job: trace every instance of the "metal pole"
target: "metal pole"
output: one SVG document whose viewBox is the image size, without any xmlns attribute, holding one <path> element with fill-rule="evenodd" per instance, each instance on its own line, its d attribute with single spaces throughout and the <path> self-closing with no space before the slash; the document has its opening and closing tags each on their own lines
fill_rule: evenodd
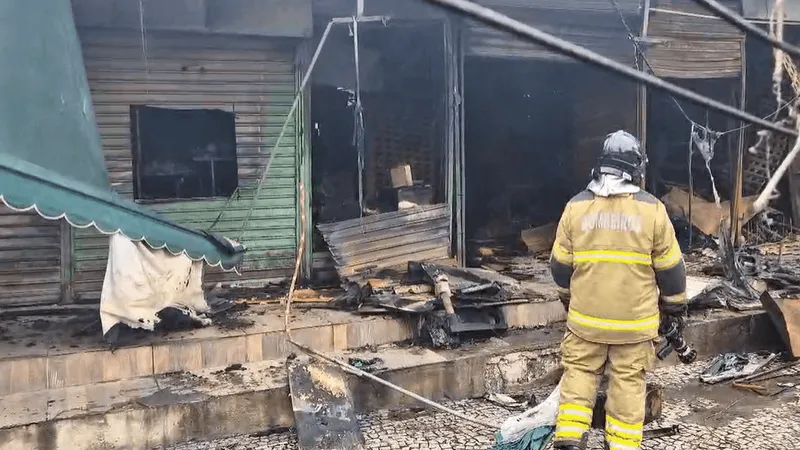
<svg viewBox="0 0 800 450">
<path fill-rule="evenodd" d="M 332 21 L 327 24 L 322 36 L 300 85 L 299 90 L 295 97 L 275 144 L 272 149 L 266 166 L 260 178 L 246 216 L 241 228 L 240 239 L 246 229 L 252 214 L 255 204 L 261 193 L 263 185 L 272 163 L 287 130 L 288 126 L 302 98 L 302 94 L 307 86 L 316 63 L 327 40 L 331 29 L 335 22 Z"/>
<path fill-rule="evenodd" d="M 646 85 L 640 83 L 638 92 L 639 98 L 639 136 L 642 148 L 647 155 L 648 151 L 648 143 L 647 134 L 648 128 L 647 124 L 648 112 L 648 90 Z M 641 38 L 646 38 L 649 27 L 649 22 L 650 6 L 651 0 L 644 0 L 642 16 L 642 21 Z M 644 60 L 645 56 L 644 52 L 639 52 L 640 47 L 634 42 L 634 47 L 639 60 L 640 70 L 645 73 L 648 69 L 647 64 Z M 646 188 L 646 173 L 642 181 L 642 188 Z"/>
<path fill-rule="evenodd" d="M 692 123 L 688 147 L 688 171 L 689 179 L 688 212 L 687 216 L 688 216 L 689 229 L 688 231 L 689 235 L 688 240 L 690 249 L 692 245 L 693 235 L 693 224 L 692 226 L 693 210 L 694 184 L 693 179 L 693 149 L 694 143 L 692 137 L 695 131 L 695 125 Z"/>
<path fill-rule="evenodd" d="M 740 127 L 738 135 L 738 146 L 734 169 L 735 176 L 733 190 L 733 197 L 731 203 L 731 234 L 734 245 L 738 244 L 741 235 L 742 227 L 742 213 L 741 208 L 743 193 L 743 165 L 745 146 L 744 138 L 745 136 L 745 128 L 743 123 L 740 123 Z M 741 81 L 739 105 L 740 109 L 745 109 L 746 95 L 746 81 L 747 73 L 746 50 L 746 40 L 743 39 L 741 53 Z"/>
</svg>

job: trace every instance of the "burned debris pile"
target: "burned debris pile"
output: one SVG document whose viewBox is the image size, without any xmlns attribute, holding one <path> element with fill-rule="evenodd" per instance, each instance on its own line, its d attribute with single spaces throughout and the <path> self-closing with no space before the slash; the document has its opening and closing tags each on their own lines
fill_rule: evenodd
<svg viewBox="0 0 800 450">
<path fill-rule="evenodd" d="M 345 293 L 331 301 L 329 306 L 351 311 L 358 314 L 373 314 L 394 313 L 418 318 L 420 340 L 437 348 L 458 346 L 462 337 L 496 334 L 508 329 L 503 309 L 504 306 L 529 302 L 536 295 L 528 284 L 487 269 L 457 267 L 452 260 L 433 261 L 409 261 L 405 270 L 386 270 L 376 273 L 371 277 L 353 277 L 344 280 Z"/>
<path fill-rule="evenodd" d="M 753 197 L 744 197 L 739 214 L 743 226 L 738 242 L 734 242 L 729 218 L 731 209 L 729 202 L 714 203 L 695 196 L 690 201 L 688 191 L 673 186 L 662 199 L 671 217 L 686 260 L 690 316 L 708 309 L 725 309 L 740 312 L 762 310 L 767 312 L 793 357 L 800 357 L 800 241 L 793 228 L 779 211 L 769 209 L 757 215 L 751 213 Z M 720 357 L 716 368 L 710 368 L 706 378 L 713 380 L 727 372 L 737 373 L 752 368 L 751 357 L 728 355 L 727 359 Z"/>
<path fill-rule="evenodd" d="M 767 397 L 774 397 L 800 386 L 800 361 L 785 362 L 781 360 L 792 355 L 781 355 L 777 353 L 762 352 L 758 353 L 727 353 L 716 357 L 709 363 L 700 375 L 700 381 L 709 385 L 730 383 L 733 388 Z"/>
<path fill-rule="evenodd" d="M 463 336 L 502 333 L 508 328 L 503 310 L 504 306 L 528 302 L 544 295 L 528 279 L 535 278 L 529 270 L 520 270 L 520 264 L 477 268 L 457 267 L 456 262 L 449 257 L 451 209 L 445 205 L 422 205 L 341 222 L 317 225 L 330 251 L 345 293 L 334 299 L 328 306 L 361 314 L 394 313 L 418 317 L 420 337 L 425 343 L 438 347 L 451 347 L 459 344 Z M 516 278 L 497 269 L 518 273 Z"/>
</svg>

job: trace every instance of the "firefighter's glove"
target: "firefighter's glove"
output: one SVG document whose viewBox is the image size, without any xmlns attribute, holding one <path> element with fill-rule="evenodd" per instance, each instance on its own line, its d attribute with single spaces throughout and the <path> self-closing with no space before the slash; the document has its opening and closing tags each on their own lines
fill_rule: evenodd
<svg viewBox="0 0 800 450">
<path fill-rule="evenodd" d="M 685 327 L 685 320 L 684 318 L 685 314 L 681 313 L 676 314 L 665 311 L 662 314 L 661 325 L 660 329 L 662 330 L 661 335 L 669 330 L 674 326 L 678 331 L 680 333 L 682 333 Z"/>
</svg>

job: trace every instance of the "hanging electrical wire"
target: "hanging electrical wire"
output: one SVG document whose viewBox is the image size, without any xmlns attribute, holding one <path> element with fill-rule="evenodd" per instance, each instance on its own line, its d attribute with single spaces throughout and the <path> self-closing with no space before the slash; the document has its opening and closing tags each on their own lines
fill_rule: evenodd
<svg viewBox="0 0 800 450">
<path fill-rule="evenodd" d="M 354 60 L 355 70 L 355 95 L 353 143 L 357 151 L 359 217 L 362 217 L 365 209 L 364 198 L 364 185 L 365 149 L 365 132 L 362 100 L 361 95 L 360 60 L 359 47 L 359 26 L 357 17 L 354 17 L 351 30 L 353 39 Z M 361 2 L 358 7 L 361 8 Z"/>
<path fill-rule="evenodd" d="M 718 193 L 714 177 L 710 164 L 715 154 L 715 146 L 722 133 L 716 132 L 708 128 L 693 123 L 690 132 L 690 144 L 695 146 L 704 160 L 706 169 L 709 175 L 716 205 L 719 207 L 721 203 L 720 195 Z M 691 179 L 691 170 L 690 177 Z"/>
<path fill-rule="evenodd" d="M 493 26 L 515 33 L 546 47 L 587 63 L 618 74 L 653 88 L 667 92 L 696 104 L 738 119 L 755 124 L 794 137 L 798 136 L 798 131 L 785 128 L 736 108 L 730 106 L 683 88 L 654 76 L 624 65 L 574 44 L 561 39 L 499 13 L 490 9 L 466 0 L 427 0 L 470 15 Z"/>
<path fill-rule="evenodd" d="M 641 58 L 649 72 L 655 76 L 655 71 L 649 61 L 644 51 L 637 40 L 637 36 L 633 32 L 616 0 L 609 0 L 618 15 L 622 24 L 626 30 L 629 40 L 633 43 L 637 58 Z M 670 97 L 680 112 L 691 124 L 695 125 L 697 123 L 692 120 L 682 106 L 674 96 L 670 95 Z"/>
<path fill-rule="evenodd" d="M 302 80 L 280 132 L 269 154 L 265 167 L 260 176 L 252 199 L 247 213 L 242 225 L 239 240 L 243 234 L 252 215 L 255 203 L 260 196 L 261 190 L 267 175 L 278 152 L 289 125 L 299 104 L 312 73 L 330 33 L 335 21 L 330 21 L 326 27 L 315 50 L 305 74 Z M 234 191 L 227 199 L 218 215 L 206 231 L 210 232 L 216 226 L 227 209 L 230 203 L 234 198 L 239 196 L 241 190 L 238 186 Z"/>
<path fill-rule="evenodd" d="M 707 122 L 705 127 L 691 119 L 680 103 L 674 96 L 670 95 L 670 98 L 683 116 L 690 123 L 688 164 L 690 187 L 689 219 L 691 224 L 691 199 L 693 195 L 693 180 L 692 167 L 693 147 L 697 146 L 704 160 L 706 169 L 710 178 L 716 205 L 720 206 L 720 199 L 710 164 L 714 154 L 714 147 L 718 139 L 729 132 L 718 132 L 710 128 Z M 642 61 L 651 74 L 656 75 L 654 70 L 645 52 L 641 47 L 636 36 L 633 32 L 616 0 L 609 0 L 617 14 L 628 35 L 628 39 L 632 42 L 636 53 L 636 57 Z M 691 246 L 692 237 L 690 226 L 689 242 Z"/>
<path fill-rule="evenodd" d="M 796 138 L 800 135 L 800 129 L 790 130 L 778 124 L 757 117 L 744 111 L 734 108 L 665 81 L 653 76 L 623 65 L 576 45 L 515 20 L 490 9 L 466 0 L 427 0 L 432 2 L 471 16 L 496 28 L 502 29 L 524 37 L 529 40 L 571 57 L 637 81 L 647 86 L 661 90 L 732 117 Z M 800 139 L 796 139 L 795 145 L 769 180 L 765 188 L 754 203 L 752 213 L 759 213 L 766 208 L 771 194 L 800 151 Z M 783 50 L 796 55 L 800 55 L 797 48 L 779 41 Z M 754 27 L 756 35 L 763 32 Z M 695 0 L 707 3 L 714 0 Z M 771 42 L 774 40 L 767 35 L 767 40 Z M 752 25 L 745 23 L 745 28 Z"/>
<path fill-rule="evenodd" d="M 637 39 L 631 28 L 628 24 L 620 7 L 616 0 L 609 0 L 619 17 L 628 35 L 628 39 L 632 41 L 637 55 L 644 63 L 646 67 L 651 74 L 655 75 L 654 69 Z M 765 120 L 777 117 L 778 114 L 800 98 L 800 91 L 789 101 L 778 105 L 777 109 L 763 118 Z M 680 103 L 674 96 L 670 95 L 671 99 L 680 112 L 691 125 L 703 128 L 703 126 L 691 119 Z M 720 132 L 722 136 L 743 130 L 753 125 L 751 122 L 747 124 L 725 131 Z"/>
</svg>

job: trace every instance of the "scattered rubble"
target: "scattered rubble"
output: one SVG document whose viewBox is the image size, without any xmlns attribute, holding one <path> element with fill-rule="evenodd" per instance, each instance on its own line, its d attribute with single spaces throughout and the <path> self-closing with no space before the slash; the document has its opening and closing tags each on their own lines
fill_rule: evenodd
<svg viewBox="0 0 800 450">
<path fill-rule="evenodd" d="M 549 252 L 552 248 L 555 238 L 557 223 L 553 223 L 542 226 L 521 231 L 521 238 L 530 253 L 537 254 Z"/>
<path fill-rule="evenodd" d="M 703 233 L 707 235 L 718 236 L 721 222 L 729 220 L 731 207 L 729 201 L 722 202 L 718 205 L 695 195 L 690 197 L 689 191 L 681 187 L 672 186 L 661 199 L 670 214 L 689 219 L 689 222 Z M 744 216 L 743 223 L 747 222 L 753 217 L 750 211 L 757 196 L 750 196 L 742 199 L 739 212 L 740 216 Z"/>
<path fill-rule="evenodd" d="M 376 357 L 371 359 L 351 358 L 348 359 L 348 364 L 351 366 L 369 373 L 374 373 L 379 371 L 385 368 L 385 362 L 380 358 Z"/>
<path fill-rule="evenodd" d="M 714 384 L 725 381 L 746 377 L 754 373 L 767 365 L 777 357 L 773 352 L 767 355 L 727 353 L 716 357 L 706 369 L 699 375 L 702 382 L 709 384 Z"/>
</svg>

